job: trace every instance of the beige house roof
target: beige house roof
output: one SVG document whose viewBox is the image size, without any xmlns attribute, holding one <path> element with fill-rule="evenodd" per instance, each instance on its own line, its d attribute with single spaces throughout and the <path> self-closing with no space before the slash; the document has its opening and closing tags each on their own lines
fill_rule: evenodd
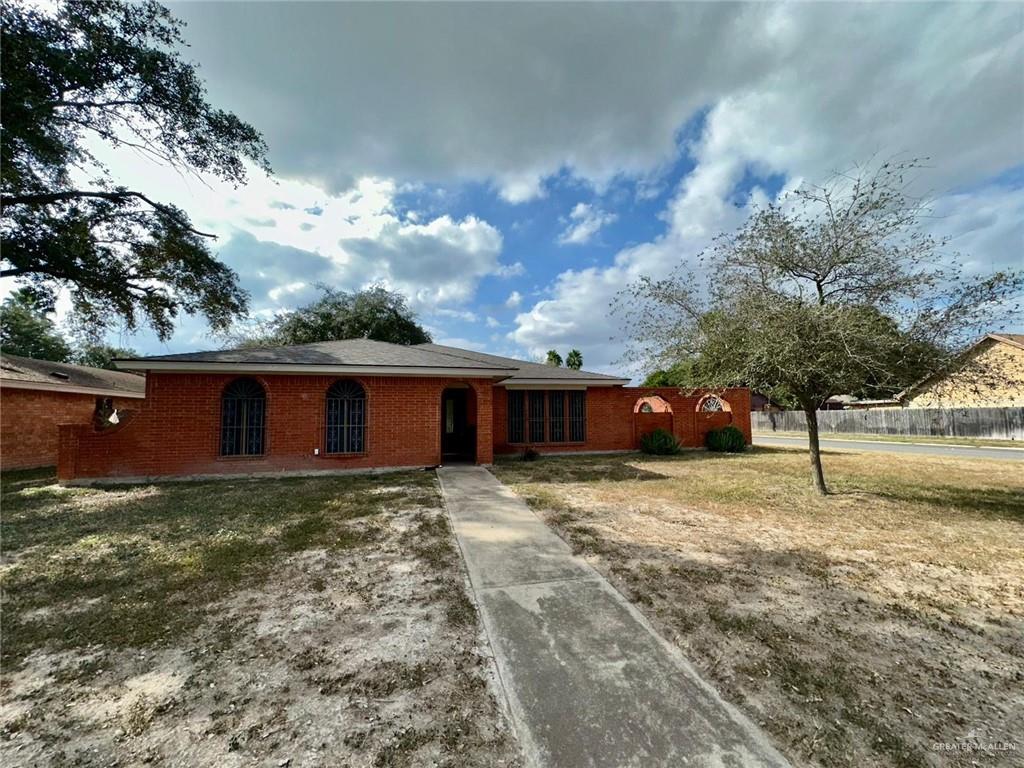
<svg viewBox="0 0 1024 768">
<path fill-rule="evenodd" d="M 964 350 L 957 358 L 961 365 L 967 359 L 970 354 L 986 343 L 1006 344 L 1019 349 L 1024 349 L 1024 334 L 988 333 Z M 913 397 L 926 386 L 956 373 L 957 368 L 951 368 L 950 370 L 933 374 L 922 379 L 894 396 L 894 400 L 902 403 Z"/>
<path fill-rule="evenodd" d="M 986 335 L 982 341 L 989 339 L 1005 343 L 1024 349 L 1024 334 L 997 334 L 991 333 Z"/>
<path fill-rule="evenodd" d="M 0 356 L 0 387 L 139 398 L 145 397 L 145 377 L 122 372 L 10 355 L 5 353 Z"/>
</svg>

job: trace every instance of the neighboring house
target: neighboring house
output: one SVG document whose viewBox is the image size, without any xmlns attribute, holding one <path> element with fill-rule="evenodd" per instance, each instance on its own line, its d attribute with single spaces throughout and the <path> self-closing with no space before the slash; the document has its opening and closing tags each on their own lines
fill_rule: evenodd
<svg viewBox="0 0 1024 768">
<path fill-rule="evenodd" d="M 1024 335 L 990 333 L 966 350 L 957 367 L 949 373 L 933 376 L 907 389 L 896 396 L 903 406 L 913 408 L 968 408 L 991 407 L 1024 407 Z"/>
<path fill-rule="evenodd" d="M 751 412 L 777 412 L 785 410 L 783 406 L 773 400 L 767 395 L 757 392 L 752 392 L 751 397 Z"/>
<path fill-rule="evenodd" d="M 56 465 L 58 457 L 58 424 L 91 425 L 98 409 L 109 415 L 113 410 L 138 408 L 145 394 L 145 377 L 133 374 L 2 354 L 0 358 L 0 466 L 3 470 L 31 468 Z"/>
<path fill-rule="evenodd" d="M 855 410 L 866 410 L 886 408 L 897 408 L 901 407 L 900 401 L 894 398 L 878 398 L 876 399 L 858 399 L 847 404 L 846 409 Z"/>
<path fill-rule="evenodd" d="M 739 388 L 718 393 L 679 392 L 678 388 L 627 388 L 628 379 L 528 362 L 435 344 L 405 346 L 359 339 L 284 347 L 203 352 L 117 361 L 121 369 L 146 372 L 146 398 L 143 410 L 114 429 L 98 432 L 88 426 L 62 427 L 58 476 L 62 481 L 106 477 L 144 477 L 325 471 L 386 467 L 424 467 L 456 460 L 490 464 L 494 455 L 520 452 L 529 446 L 541 452 L 634 450 L 651 414 L 638 413 L 637 401 L 659 395 L 671 410 L 657 415 L 685 445 L 700 446 L 708 429 L 732 422 L 750 439 L 749 390 Z"/>
<path fill-rule="evenodd" d="M 849 395 L 837 395 L 832 396 L 825 400 L 819 408 L 819 410 L 845 410 L 852 407 L 858 400 L 855 396 Z"/>
</svg>

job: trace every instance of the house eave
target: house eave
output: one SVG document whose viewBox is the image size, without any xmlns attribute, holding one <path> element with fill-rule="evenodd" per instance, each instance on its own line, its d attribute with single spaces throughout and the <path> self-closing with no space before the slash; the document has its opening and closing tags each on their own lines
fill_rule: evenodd
<svg viewBox="0 0 1024 768">
<path fill-rule="evenodd" d="M 276 375 L 301 374 L 328 375 L 360 375 L 410 377 L 449 377 L 504 378 L 514 373 L 514 369 L 492 368 L 412 366 L 381 366 L 317 364 L 265 363 L 158 361 L 138 360 L 119 360 L 114 362 L 118 369 L 134 371 L 216 373 L 260 373 Z"/>
<path fill-rule="evenodd" d="M 503 381 L 500 385 L 508 389 L 585 389 L 595 387 L 604 387 L 623 386 L 629 383 L 630 379 L 517 379 Z"/>
<path fill-rule="evenodd" d="M 39 382 L 5 379 L 0 379 L 0 389 L 13 389 L 32 390 L 73 394 L 84 394 L 105 397 L 120 397 L 136 399 L 145 399 L 145 393 L 125 390 L 88 387 L 45 382 Z"/>
</svg>

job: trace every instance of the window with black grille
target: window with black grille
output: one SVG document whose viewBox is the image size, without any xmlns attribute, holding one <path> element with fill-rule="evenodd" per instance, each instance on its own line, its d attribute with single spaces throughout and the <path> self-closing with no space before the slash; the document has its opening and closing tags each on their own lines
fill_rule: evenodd
<svg viewBox="0 0 1024 768">
<path fill-rule="evenodd" d="M 525 418 L 525 392 L 513 390 L 507 392 L 508 398 L 508 407 L 507 411 L 508 421 L 508 443 L 520 443 L 524 442 Z"/>
<path fill-rule="evenodd" d="M 565 442 L 565 391 L 550 391 L 547 393 L 548 399 L 548 442 Z"/>
<path fill-rule="evenodd" d="M 586 402 L 585 391 L 570 391 L 568 394 L 568 404 L 569 442 L 584 442 L 586 439 Z"/>
<path fill-rule="evenodd" d="M 264 390 L 257 380 L 250 378 L 242 378 L 232 382 L 225 388 L 222 399 L 221 442 L 220 454 L 224 456 L 239 456 L 260 455 L 264 453 L 265 445 L 266 398 Z"/>
<path fill-rule="evenodd" d="M 351 380 L 339 380 L 329 388 L 326 398 L 326 450 L 327 454 L 362 453 L 365 449 L 366 401 L 365 392 L 359 383 Z"/>
<path fill-rule="evenodd" d="M 511 390 L 507 392 L 508 443 L 547 443 L 586 442 L 586 392 L 581 390 L 568 391 L 564 390 L 534 391 Z"/>
<path fill-rule="evenodd" d="M 545 442 L 545 391 L 529 391 L 528 398 L 529 409 L 528 413 L 529 435 L 529 441 L 534 443 L 541 442 Z"/>
</svg>

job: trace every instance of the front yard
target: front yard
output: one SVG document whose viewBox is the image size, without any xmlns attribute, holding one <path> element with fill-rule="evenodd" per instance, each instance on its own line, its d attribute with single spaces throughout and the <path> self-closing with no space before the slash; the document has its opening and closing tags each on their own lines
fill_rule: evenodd
<svg viewBox="0 0 1024 768">
<path fill-rule="evenodd" d="M 46 474 L 12 474 L 3 479 L 3 596 L 0 760 L 5 766 L 28 765 L 387 766 L 416 765 L 483 766 L 519 764 L 518 752 L 488 686 L 489 667 L 481 653 L 477 618 L 465 591 L 461 566 L 432 472 L 411 472 L 376 476 L 165 484 L 107 489 L 60 488 Z"/>
<path fill-rule="evenodd" d="M 743 455 L 722 456 L 696 452 L 669 458 L 634 456 L 544 457 L 535 462 L 504 461 L 494 471 L 645 612 L 719 690 L 761 724 L 796 765 L 837 766 L 1020 765 L 1024 754 L 1024 475 L 1021 463 L 878 454 L 826 453 L 826 470 L 836 494 L 822 499 L 811 492 L 806 452 L 757 448 Z"/>
</svg>

